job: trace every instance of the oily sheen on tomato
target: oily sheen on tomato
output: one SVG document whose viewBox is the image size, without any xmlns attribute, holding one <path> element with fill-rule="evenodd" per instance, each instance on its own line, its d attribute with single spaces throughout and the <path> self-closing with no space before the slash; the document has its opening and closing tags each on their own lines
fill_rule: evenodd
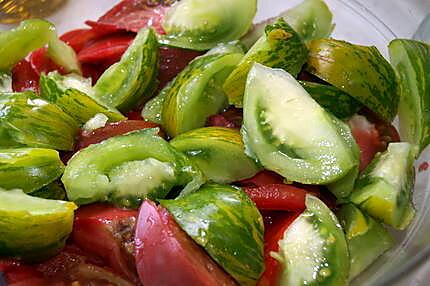
<svg viewBox="0 0 430 286">
<path fill-rule="evenodd" d="M 146 201 L 141 205 L 136 231 L 136 265 L 138 273 L 142 283 L 146 286 L 154 286 L 163 285 L 176 286 L 188 285 L 199 286 L 236 285 L 233 279 L 227 274 L 209 257 L 207 253 L 194 242 L 178 225 L 166 209 L 157 206 L 152 202 Z"/>
</svg>

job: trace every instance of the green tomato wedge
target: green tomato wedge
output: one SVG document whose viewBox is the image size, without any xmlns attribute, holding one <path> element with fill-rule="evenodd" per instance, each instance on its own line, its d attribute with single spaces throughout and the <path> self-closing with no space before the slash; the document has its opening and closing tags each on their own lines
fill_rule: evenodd
<svg viewBox="0 0 430 286">
<path fill-rule="evenodd" d="M 72 150 L 74 145 L 75 137 L 78 131 L 79 126 L 75 120 L 65 113 L 57 106 L 42 99 L 31 92 L 25 92 L 21 93 L 0 93 L 0 142 L 6 144 L 0 147 L 10 147 L 9 143 L 15 142 L 19 144 L 28 146 L 60 150 Z"/>
<path fill-rule="evenodd" d="M 362 212 L 352 204 L 345 204 L 337 214 L 340 222 L 344 229 L 349 251 L 351 267 L 349 277 L 351 281 L 354 278 L 372 264 L 377 258 L 394 245 L 394 241 L 389 232 L 385 229 L 383 225 Z"/>
<path fill-rule="evenodd" d="M 237 41 L 233 41 L 226 43 L 221 43 L 217 45 L 213 48 L 207 52 L 206 51 L 205 55 L 218 54 L 224 54 L 241 53 L 245 53 L 247 49 L 245 47 L 240 41 L 236 40 Z"/>
<path fill-rule="evenodd" d="M 167 45 L 188 49 L 197 50 L 209 50 L 219 43 L 237 40 L 245 34 L 251 26 L 257 9 L 257 0 L 220 0 L 216 1 L 194 0 L 182 0 L 174 5 L 166 15 L 162 24 L 167 35 L 160 37 L 160 42 Z"/>
<path fill-rule="evenodd" d="M 349 118 L 358 112 L 363 106 L 360 102 L 355 99 L 348 94 L 336 87 L 317 83 L 304 81 L 300 81 L 300 83 L 311 96 L 317 102 L 328 111 L 338 118 L 343 119 Z"/>
<path fill-rule="evenodd" d="M 148 99 L 152 94 L 153 84 L 155 83 L 158 70 L 158 42 L 154 31 L 151 29 L 141 29 L 133 42 L 124 54 L 119 62 L 114 64 L 106 70 L 98 80 L 94 87 L 95 97 L 108 106 L 116 108 L 123 112 L 129 111 L 139 103 Z"/>
<path fill-rule="evenodd" d="M 11 30 L 0 33 L 0 71 L 7 71 L 32 51 L 45 46 L 56 34 L 54 25 L 47 21 L 39 19 L 29 19 L 21 22 L 19 26 Z"/>
<path fill-rule="evenodd" d="M 229 186 L 211 184 L 202 187 L 199 191 L 175 200 L 165 200 L 159 201 L 172 215 L 185 232 L 204 248 L 215 261 L 241 285 L 255 285 L 264 269 L 263 254 L 263 241 L 264 227 L 262 217 L 255 205 L 242 190 Z"/>
<path fill-rule="evenodd" d="M 350 263 L 347 245 L 344 233 L 336 217 L 326 205 L 317 198 L 311 195 L 307 195 L 306 200 L 306 209 L 288 228 L 285 232 L 283 238 L 278 242 L 280 251 L 273 256 L 280 261 L 283 266 L 283 272 L 281 275 L 280 285 L 298 286 L 303 285 L 334 286 L 348 285 L 348 278 Z"/>
<path fill-rule="evenodd" d="M 222 84 L 241 59 L 243 55 L 239 53 L 233 54 L 216 54 L 199 57 L 193 60 L 173 81 L 162 93 L 166 93 L 163 104 L 162 117 L 163 127 L 172 138 L 182 133 L 205 126 L 206 121 L 209 116 L 216 114 L 227 106 L 227 98 L 222 88 Z"/>
<path fill-rule="evenodd" d="M 397 72 L 400 79 L 399 83 L 401 92 L 400 98 L 399 111 L 400 133 L 403 140 L 415 145 L 418 147 L 416 157 L 430 142 L 430 47 L 428 44 L 412 40 L 402 39 L 396 39 L 390 43 L 389 47 L 391 62 Z"/>
<path fill-rule="evenodd" d="M 4 72 L 0 72 L 0 93 L 9 92 L 13 92 L 12 87 L 12 78 L 10 73 Z"/>
<path fill-rule="evenodd" d="M 223 87 L 229 99 L 229 103 L 238 107 L 242 106 L 243 97 L 248 73 L 255 62 L 260 63 L 266 66 L 276 68 L 281 68 L 287 71 L 295 77 L 300 71 L 303 65 L 307 60 L 307 56 L 308 52 L 306 46 L 299 35 L 284 21 L 281 19 L 274 24 L 266 26 L 265 33 L 248 52 L 226 80 Z"/>
<path fill-rule="evenodd" d="M 148 198 L 153 200 L 165 197 L 174 186 L 184 186 L 184 192 L 191 192 L 198 189 L 204 182 L 204 177 L 200 170 L 193 165 L 186 156 L 175 149 L 167 142 L 157 135 L 159 129 L 146 129 L 111 138 L 100 143 L 92 145 L 82 150 L 73 156 L 66 167 L 62 180 L 66 189 L 68 198 L 79 204 L 88 204 L 96 202 L 108 201 L 123 206 L 137 208 L 143 199 Z"/>
<path fill-rule="evenodd" d="M 284 19 L 302 38 L 304 41 L 308 42 L 314 39 L 328 38 L 335 26 L 332 21 L 333 20 L 333 16 L 327 4 L 322 0 L 304 0 L 303 2 L 273 18 L 264 21 L 255 25 L 241 40 L 246 46 L 251 47 L 264 33 L 264 27 L 273 23 L 280 18 Z"/>
<path fill-rule="evenodd" d="M 402 143 L 390 143 L 386 152 L 378 154 L 357 180 L 355 190 L 351 195 L 350 200 L 364 211 L 373 217 L 397 229 L 403 230 L 408 226 L 414 217 L 415 212 L 412 202 L 412 191 L 414 183 L 414 151 L 412 145 L 403 141 Z"/>
<path fill-rule="evenodd" d="M 9 189 L 21 189 L 27 193 L 34 191 L 50 183 L 60 177 L 64 170 L 64 166 L 57 151 L 49 149 L 31 148 L 21 148 L 17 149 L 0 149 L 0 188 Z"/>
<path fill-rule="evenodd" d="M 64 189 L 59 181 L 55 181 L 43 187 L 38 190 L 31 193 L 29 195 L 36 197 L 52 200 L 67 200 L 65 189 Z"/>
<path fill-rule="evenodd" d="M 20 190 L 13 190 L 7 191 L 0 188 L 0 256 L 7 257 L 12 257 L 28 261 L 40 261 L 48 258 L 54 255 L 64 246 L 67 239 L 72 230 L 74 211 L 77 207 L 74 203 L 70 202 L 42 199 L 27 195 Z"/>
<path fill-rule="evenodd" d="M 392 121 L 397 113 L 399 101 L 399 93 L 395 71 L 379 52 L 376 47 L 370 46 L 361 46 L 342 41 L 331 39 L 312 40 L 309 44 L 310 55 L 307 64 L 307 70 L 311 73 L 338 88 L 346 92 L 388 122 Z"/>
<path fill-rule="evenodd" d="M 51 38 L 48 45 L 48 55 L 55 63 L 64 68 L 66 72 L 74 72 L 80 74 L 82 74 L 80 63 L 75 52 L 72 47 L 71 47 L 56 36 Z"/>
<path fill-rule="evenodd" d="M 100 102 L 95 98 L 91 97 L 92 92 L 90 83 L 88 80 L 72 74 L 64 77 L 56 72 L 54 73 L 49 73 L 48 75 L 42 74 L 40 78 L 40 96 L 45 99 L 57 105 L 65 112 L 76 120 L 81 125 L 85 123 L 99 113 L 105 114 L 109 119 L 110 122 L 121 121 L 127 118 L 114 108 L 109 107 Z"/>
<path fill-rule="evenodd" d="M 174 147 L 188 156 L 203 172 L 209 180 L 218 183 L 230 183 L 253 177 L 259 170 L 257 164 L 245 154 L 244 147 L 239 131 L 230 128 L 214 127 L 206 127 L 204 128 L 196 129 L 182 134 L 174 138 L 170 143 Z"/>
<path fill-rule="evenodd" d="M 338 181 L 348 175 L 358 164 L 357 148 L 349 129 L 345 124 L 319 106 L 295 79 L 289 74 L 282 70 L 265 67 L 259 64 L 255 64 L 248 77 L 244 100 L 244 124 L 242 128 L 242 135 L 249 155 L 259 160 L 264 167 L 280 174 L 289 180 L 307 184 L 320 184 L 325 185 Z"/>
<path fill-rule="evenodd" d="M 161 125 L 163 123 L 162 118 L 162 117 L 164 102 L 169 93 L 170 88 L 173 82 L 169 82 L 160 92 L 158 95 L 151 99 L 147 102 L 142 110 L 141 114 L 144 119 L 144 120 L 153 122 Z"/>
</svg>

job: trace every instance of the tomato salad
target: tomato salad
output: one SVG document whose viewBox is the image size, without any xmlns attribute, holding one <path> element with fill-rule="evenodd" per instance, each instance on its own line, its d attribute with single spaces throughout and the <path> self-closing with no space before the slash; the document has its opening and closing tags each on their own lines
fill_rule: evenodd
<svg viewBox="0 0 430 286">
<path fill-rule="evenodd" d="M 201 0 L 161 1 L 123 0 L 96 21 L 87 21 L 88 28 L 74 30 L 58 36 L 53 23 L 40 19 L 25 20 L 13 30 L 0 32 L 0 284 L 13 286 L 62 285 L 261 285 L 346 285 L 395 244 L 388 227 L 404 231 L 414 219 L 415 211 L 412 201 L 415 174 L 413 163 L 430 141 L 430 45 L 407 39 L 395 39 L 389 45 L 390 61 L 386 60 L 375 47 L 359 45 L 330 37 L 334 24 L 329 7 L 321 0 L 306 0 L 276 17 L 253 25 L 258 0 Z M 391 123 L 398 114 L 401 135 Z"/>
</svg>

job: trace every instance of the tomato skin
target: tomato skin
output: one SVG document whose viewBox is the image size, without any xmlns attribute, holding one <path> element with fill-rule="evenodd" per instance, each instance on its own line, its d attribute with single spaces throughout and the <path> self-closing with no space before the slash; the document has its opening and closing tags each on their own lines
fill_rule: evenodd
<svg viewBox="0 0 430 286">
<path fill-rule="evenodd" d="M 31 65 L 35 71 L 39 76 L 43 73 L 49 73 L 49 72 L 57 70 L 60 74 L 65 74 L 64 68 L 61 67 L 54 63 L 47 55 L 47 48 L 45 47 L 34 51 L 31 53 L 29 58 Z"/>
<path fill-rule="evenodd" d="M 134 227 L 137 216 L 137 211 L 120 209 L 109 205 L 97 204 L 79 208 L 75 215 L 74 228 L 71 236 L 74 243 L 83 250 L 94 255 L 101 257 L 116 272 L 131 281 L 138 281 L 135 271 L 131 254 L 126 252 L 130 249 L 124 249 L 129 245 L 133 243 L 129 233 L 134 233 Z M 122 232 L 127 234 L 124 238 Z"/>
<path fill-rule="evenodd" d="M 305 202 L 306 194 L 309 194 L 306 190 L 295 187 L 296 186 L 281 184 L 269 184 L 261 186 L 253 187 L 243 187 L 243 189 L 254 202 L 259 210 L 268 210 L 291 211 L 295 212 L 304 211 L 306 207 Z"/>
<path fill-rule="evenodd" d="M 269 215 L 272 217 L 270 218 L 271 224 L 265 224 L 265 271 L 260 278 L 257 284 L 259 286 L 275 286 L 279 284 L 280 276 L 283 270 L 281 264 L 275 259 L 271 256 L 271 252 L 279 252 L 279 247 L 278 243 L 283 237 L 285 232 L 291 224 L 300 214 L 300 212 L 293 213 L 285 212 L 273 212 Z"/>
<path fill-rule="evenodd" d="M 284 180 L 284 178 L 276 173 L 271 171 L 265 170 L 263 170 L 255 175 L 255 176 L 249 179 L 245 179 L 237 183 L 241 186 L 251 186 L 249 187 L 256 186 L 262 186 L 270 184 L 282 184 Z"/>
<path fill-rule="evenodd" d="M 109 123 L 104 127 L 99 128 L 90 132 L 83 131 L 80 135 L 77 146 L 78 150 L 82 149 L 92 144 L 96 144 L 101 142 L 109 138 L 120 135 L 125 134 L 132 131 L 144 129 L 151 128 L 159 127 L 159 125 L 154 123 L 141 120 L 126 120 L 113 123 Z"/>
<path fill-rule="evenodd" d="M 142 284 L 146 286 L 159 285 L 171 286 L 182 285 L 204 286 L 227 285 L 236 285 L 232 278 L 228 275 L 181 229 L 166 209 L 156 206 L 154 203 L 147 200 L 142 205 L 140 209 L 135 238 L 136 244 L 136 265 Z"/>
<path fill-rule="evenodd" d="M 20 92 L 28 90 L 30 91 L 37 92 L 39 91 L 39 76 L 33 68 L 29 61 L 24 59 L 17 63 L 12 70 L 12 87 L 14 92 Z"/>
<path fill-rule="evenodd" d="M 90 43 L 85 47 L 78 52 L 78 58 L 81 63 L 94 63 L 103 62 L 108 65 L 110 65 L 120 60 L 122 55 L 127 49 L 136 36 L 133 34 L 116 34 L 118 35 L 113 35 L 102 38 Z"/>
<path fill-rule="evenodd" d="M 76 53 L 79 53 L 88 43 L 89 42 L 97 38 L 99 36 L 91 29 L 76 29 L 68 32 L 67 32 L 60 37 L 61 40 L 66 43 L 73 48 Z"/>
<path fill-rule="evenodd" d="M 231 128 L 236 129 L 240 129 L 243 119 L 243 114 L 241 109 L 230 107 L 230 108 L 220 114 L 214 115 L 209 117 L 207 121 L 207 126 L 213 126 Z"/>
</svg>

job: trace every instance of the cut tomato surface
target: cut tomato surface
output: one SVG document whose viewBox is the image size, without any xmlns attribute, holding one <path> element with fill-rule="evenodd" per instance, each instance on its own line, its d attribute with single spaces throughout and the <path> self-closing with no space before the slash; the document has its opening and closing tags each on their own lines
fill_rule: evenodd
<svg viewBox="0 0 430 286">
<path fill-rule="evenodd" d="M 39 76 L 30 63 L 30 62 L 24 59 L 17 63 L 12 70 L 12 87 L 14 92 L 20 92 L 28 90 L 29 91 L 38 92 L 39 88 Z"/>
<path fill-rule="evenodd" d="M 137 211 L 121 209 L 113 206 L 100 204 L 90 205 L 79 208 L 75 215 L 74 228 L 71 236 L 74 243 L 82 249 L 87 252 L 100 257 L 117 273 L 131 281 L 138 281 L 135 270 L 133 254 L 134 248 L 134 232 L 137 215 Z"/>
<path fill-rule="evenodd" d="M 137 32 L 141 29 L 150 26 L 154 28 L 159 34 L 165 34 L 161 24 L 163 18 L 168 9 L 169 3 L 174 1 L 161 1 L 154 3 L 154 1 L 124 0 L 119 3 L 96 21 L 87 21 L 86 24 L 92 27 L 96 30 L 100 32 L 110 33 L 118 31 L 126 31 Z"/>
<path fill-rule="evenodd" d="M 191 285 L 196 286 L 205 285 L 209 286 L 222 285 L 236 285 L 235 281 L 227 274 L 209 257 L 207 253 L 194 242 L 179 226 L 167 210 L 161 207 L 157 206 L 152 202 L 146 201 L 141 205 L 136 231 L 136 264 L 140 279 L 145 286 L 157 285 Z"/>
<path fill-rule="evenodd" d="M 61 40 L 66 43 L 73 48 L 76 53 L 78 53 L 90 42 L 98 37 L 97 33 L 91 29 L 76 29 L 68 32 L 64 34 L 60 37 Z"/>
<path fill-rule="evenodd" d="M 59 66 L 50 59 L 47 54 L 47 48 L 45 47 L 34 51 L 31 53 L 29 58 L 31 65 L 35 71 L 39 76 L 43 73 L 49 73 L 49 72 L 57 70 L 59 73 L 64 74 L 65 72 L 63 68 Z"/>
</svg>

